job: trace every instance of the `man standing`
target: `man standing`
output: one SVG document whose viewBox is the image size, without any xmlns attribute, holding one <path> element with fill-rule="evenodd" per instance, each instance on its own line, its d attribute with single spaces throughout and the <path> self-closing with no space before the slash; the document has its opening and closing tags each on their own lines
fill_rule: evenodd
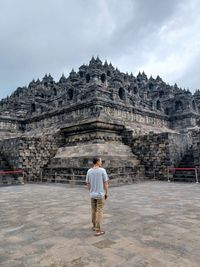
<svg viewBox="0 0 200 267">
<path fill-rule="evenodd" d="M 101 230 L 101 226 L 103 213 L 103 209 L 105 201 L 108 197 L 108 176 L 105 169 L 103 168 L 102 167 L 102 162 L 101 158 L 94 158 L 93 161 L 94 166 L 87 171 L 86 182 L 90 191 L 91 203 L 91 205 L 93 229 L 97 233 L 94 235 L 99 236 L 105 234 L 105 232 Z"/>
</svg>

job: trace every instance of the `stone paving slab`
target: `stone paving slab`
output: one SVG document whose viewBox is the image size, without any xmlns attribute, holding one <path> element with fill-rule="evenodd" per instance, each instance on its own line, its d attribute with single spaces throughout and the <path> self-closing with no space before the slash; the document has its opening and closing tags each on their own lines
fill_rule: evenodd
<svg viewBox="0 0 200 267">
<path fill-rule="evenodd" d="M 200 185 L 160 182 L 146 182 L 120 187 L 111 188 L 110 197 L 105 206 L 104 222 L 105 236 L 95 237 L 90 224 L 90 205 L 88 193 L 86 188 L 80 187 L 71 188 L 67 186 L 27 184 L 23 186 L 0 187 L 0 267 L 113 267 L 144 267 L 148 266 L 159 267 L 200 267 Z"/>
</svg>

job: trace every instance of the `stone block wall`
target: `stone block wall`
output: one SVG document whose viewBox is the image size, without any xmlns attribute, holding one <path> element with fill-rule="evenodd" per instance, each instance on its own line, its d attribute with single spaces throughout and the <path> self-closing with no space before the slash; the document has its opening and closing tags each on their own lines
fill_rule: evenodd
<svg viewBox="0 0 200 267">
<path fill-rule="evenodd" d="M 192 148 L 194 159 L 194 165 L 200 167 L 200 129 L 196 129 L 191 132 L 192 138 Z"/>
<path fill-rule="evenodd" d="M 76 125 L 77 126 L 63 128 L 62 131 L 65 138 L 65 142 L 64 146 L 60 147 L 57 152 L 48 165 L 44 170 L 44 180 L 52 180 L 50 181 L 72 183 L 85 182 L 85 176 L 87 171 L 92 165 L 92 157 L 97 156 L 103 158 L 103 166 L 106 168 L 111 180 L 116 183 L 124 181 L 125 182 L 138 179 L 138 161 L 128 145 L 123 143 L 122 138 L 123 138 L 122 134 L 124 130 L 123 125 L 102 122 L 94 120 L 95 121 L 89 123 Z M 124 175 L 127 174 L 127 177 Z"/>
<path fill-rule="evenodd" d="M 121 127 L 115 129 L 116 125 L 112 133 L 111 128 L 106 132 L 104 124 L 99 124 L 97 133 L 93 134 L 90 132 L 87 137 L 87 143 L 88 141 L 96 152 L 99 150 L 93 145 L 97 142 L 102 145 L 98 148 L 102 148 L 104 143 L 110 144 L 114 141 L 116 149 L 120 150 L 122 154 L 111 151 L 114 158 L 109 155 L 105 162 L 109 162 L 109 158 L 113 158 L 118 163 L 123 161 L 123 167 L 128 166 L 130 173 L 133 168 L 136 173 L 133 177 L 139 176 L 148 179 L 166 179 L 167 175 L 167 166 L 172 165 L 177 165 L 186 152 L 193 144 L 195 153 L 199 155 L 200 143 L 200 132 L 190 131 L 179 133 L 172 132 L 158 133 L 151 132 L 147 134 L 134 136 L 132 129 Z M 82 125 L 79 133 L 74 127 L 72 133 L 68 130 L 56 131 L 43 134 L 25 135 L 18 137 L 0 140 L 0 151 L 7 159 L 12 169 L 23 169 L 25 181 L 40 181 L 43 170 L 47 170 L 51 173 L 55 166 L 51 165 L 51 160 L 56 154 L 60 147 L 66 147 L 69 161 L 64 162 L 63 167 L 66 173 L 66 168 L 70 169 L 79 168 L 87 165 L 86 162 L 93 149 L 82 150 L 88 152 L 88 155 L 80 155 L 80 144 L 86 142 L 85 137 L 85 133 L 82 128 Z M 74 151 L 72 147 L 77 146 L 78 152 L 81 162 L 76 159 L 74 160 L 72 156 Z M 121 141 L 130 149 L 130 154 L 127 149 L 123 154 L 120 145 Z M 110 167 L 110 173 L 116 173 L 112 169 L 115 165 L 112 161 L 106 168 Z M 132 159 L 135 154 L 137 162 Z M 95 137 L 94 143 L 92 137 Z M 104 148 L 103 152 L 107 152 Z M 59 170 L 63 166 L 59 166 Z M 123 170 L 120 172 L 128 172 Z M 75 161 L 78 166 L 75 166 Z M 70 160 L 72 164 L 70 166 Z"/>
<path fill-rule="evenodd" d="M 145 175 L 146 179 L 167 179 L 167 167 L 180 161 L 182 156 L 183 156 L 187 149 L 188 144 L 183 142 L 184 138 L 186 139 L 189 138 L 185 135 L 174 133 L 164 133 L 156 134 L 152 132 L 152 133 L 143 136 L 133 137 L 130 144 L 132 148 L 133 153 L 137 156 L 140 161 L 141 166 L 143 166 L 145 171 Z"/>
<path fill-rule="evenodd" d="M 54 136 L 48 135 L 49 136 L 29 138 L 22 140 L 22 144 L 20 148 L 19 149 L 20 167 L 24 170 L 25 180 L 30 181 L 36 181 L 40 180 L 42 169 L 43 169 L 45 165 L 47 165 L 50 160 L 55 154 L 60 144 L 60 140 L 59 140 L 58 136 Z"/>
<path fill-rule="evenodd" d="M 0 148 L 1 152 L 7 160 L 11 168 L 12 169 L 16 169 L 20 168 L 19 161 L 20 163 L 19 152 L 19 147 L 21 146 L 20 142 L 21 144 L 20 138 L 12 138 L 8 139 L 0 140 Z"/>
<path fill-rule="evenodd" d="M 2 185 L 17 184 L 19 183 L 19 178 L 18 180 L 19 175 L 18 174 L 12 175 L 9 173 L 2 173 L 1 171 L 5 171 L 10 170 L 10 166 L 7 161 L 3 154 L 2 154 L 0 150 L 0 186 Z"/>
<path fill-rule="evenodd" d="M 12 169 L 23 169 L 24 173 L 24 177 L 25 181 L 36 181 L 40 180 L 41 172 L 45 165 L 47 165 L 51 158 L 55 155 L 58 148 L 62 143 L 62 139 L 61 134 L 57 133 L 53 135 L 51 134 L 38 137 L 30 137 L 26 136 L 0 141 L 0 148 L 5 157 L 7 158 Z"/>
<path fill-rule="evenodd" d="M 186 132 L 182 131 L 184 132 L 178 133 L 168 134 L 169 146 L 169 151 L 170 161 L 171 165 L 178 166 L 181 160 L 191 147 L 192 145 L 192 137 L 191 132 L 187 131 Z"/>
</svg>

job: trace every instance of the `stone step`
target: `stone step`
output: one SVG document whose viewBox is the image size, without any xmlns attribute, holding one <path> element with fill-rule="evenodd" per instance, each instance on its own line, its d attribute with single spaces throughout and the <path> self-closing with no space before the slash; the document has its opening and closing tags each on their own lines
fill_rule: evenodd
<svg viewBox="0 0 200 267">
<path fill-rule="evenodd" d="M 183 159 L 182 157 L 181 163 L 183 161 L 188 162 L 189 161 L 193 162 L 194 158 L 192 157 L 184 157 Z"/>
<path fill-rule="evenodd" d="M 85 185 L 85 175 L 83 178 L 82 176 L 73 178 L 70 176 L 61 176 L 57 175 L 56 177 L 52 176 L 46 177 L 48 176 L 44 176 L 42 180 L 42 182 L 54 183 L 58 183 L 76 185 Z M 137 181 L 139 177 L 138 176 L 137 174 L 132 174 L 134 175 L 129 175 L 125 176 L 121 175 L 115 177 L 109 180 L 109 185 L 112 186 L 117 186 L 121 184 L 130 184 Z"/>
<path fill-rule="evenodd" d="M 65 166 L 70 166 L 68 167 L 74 166 L 75 168 L 75 163 L 73 162 L 77 162 L 77 168 L 79 162 L 81 166 L 82 166 L 84 162 L 84 159 L 78 159 L 72 158 L 70 159 L 52 159 L 52 160 L 48 166 L 47 168 L 49 169 L 53 169 L 57 170 L 62 169 L 67 167 Z M 137 165 L 137 161 L 129 159 L 128 159 L 121 157 L 110 159 L 109 162 L 110 165 L 115 167 L 119 166 L 120 159 L 122 163 L 123 160 L 123 166 L 126 167 L 136 166 Z M 88 159 L 85 159 L 86 161 L 85 166 L 88 166 Z M 105 157 L 104 158 L 105 160 Z M 108 163 L 107 164 L 108 166 Z"/>
<path fill-rule="evenodd" d="M 181 161 L 179 164 L 179 166 L 190 165 L 190 166 L 194 166 L 194 161 Z"/>
<path fill-rule="evenodd" d="M 174 175 L 173 173 L 173 178 L 170 179 L 176 181 L 190 182 L 194 182 L 196 179 L 195 171 L 194 170 L 186 171 L 178 170 L 180 171 L 175 171 Z M 192 150 L 188 150 L 177 167 L 180 168 L 193 168 L 194 166 L 194 161 L 193 152 Z"/>
<path fill-rule="evenodd" d="M 70 146 L 62 147 L 59 148 L 54 158 L 62 158 L 81 157 L 79 156 L 86 157 L 91 156 L 91 152 L 94 151 L 95 154 L 112 155 L 117 155 L 129 157 L 135 157 L 132 152 L 131 148 L 128 146 L 118 142 L 110 142 L 108 146 L 108 144 L 86 144 Z"/>
<path fill-rule="evenodd" d="M 177 171 L 172 175 L 177 176 L 194 176 L 195 175 L 195 171 Z"/>
<path fill-rule="evenodd" d="M 184 163 L 186 164 L 179 164 L 178 168 L 194 168 L 195 166 L 193 164 L 189 163 L 190 164 Z"/>
<path fill-rule="evenodd" d="M 185 178 L 189 178 L 187 179 L 191 178 L 195 178 L 196 176 L 195 171 L 176 171 L 173 175 L 174 178 L 178 178 L 178 179 L 182 177 Z"/>
<path fill-rule="evenodd" d="M 176 178 L 171 178 L 170 181 L 184 182 L 194 182 L 192 183 L 196 182 L 196 180 L 194 177 L 193 179 L 191 178 L 187 179 L 189 178 L 185 178 L 183 177 L 178 179 Z"/>
<path fill-rule="evenodd" d="M 62 168 L 53 169 L 45 168 L 43 172 L 43 176 L 42 181 L 45 182 L 58 183 L 79 184 L 85 184 L 86 175 L 88 168 L 81 168 L 73 169 L 73 173 L 72 169 Z M 137 180 L 139 176 L 139 174 L 135 168 L 126 168 L 128 169 L 120 168 L 112 169 L 114 168 L 108 168 L 107 171 L 111 184 L 128 183 L 132 181 Z"/>
<path fill-rule="evenodd" d="M 178 176 L 173 176 L 174 179 L 183 179 L 181 178 L 188 179 L 193 179 L 194 177 L 194 180 L 196 176 L 195 175 L 191 176 L 193 175 L 187 176 L 182 175 Z"/>
<path fill-rule="evenodd" d="M 17 177 L 10 175 L 1 175 L 0 173 L 0 186 L 5 185 L 10 185 L 21 184 L 21 183 L 18 178 L 19 177 Z"/>
</svg>

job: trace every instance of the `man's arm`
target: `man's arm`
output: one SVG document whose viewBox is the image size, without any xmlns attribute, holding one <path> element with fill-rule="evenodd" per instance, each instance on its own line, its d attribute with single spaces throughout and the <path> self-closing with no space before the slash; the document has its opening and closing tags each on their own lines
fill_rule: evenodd
<svg viewBox="0 0 200 267">
<path fill-rule="evenodd" d="M 108 191 L 108 181 L 109 179 L 107 173 L 105 169 L 103 169 L 103 182 L 105 193 L 105 199 L 109 198 L 108 197 L 109 192 Z"/>
<path fill-rule="evenodd" d="M 90 189 L 89 175 L 87 171 L 86 179 L 86 183 L 88 187 L 89 191 Z"/>
<path fill-rule="evenodd" d="M 105 195 L 105 199 L 107 199 L 109 194 L 108 188 L 109 186 L 108 185 L 108 181 L 105 181 L 104 184 Z"/>
</svg>

